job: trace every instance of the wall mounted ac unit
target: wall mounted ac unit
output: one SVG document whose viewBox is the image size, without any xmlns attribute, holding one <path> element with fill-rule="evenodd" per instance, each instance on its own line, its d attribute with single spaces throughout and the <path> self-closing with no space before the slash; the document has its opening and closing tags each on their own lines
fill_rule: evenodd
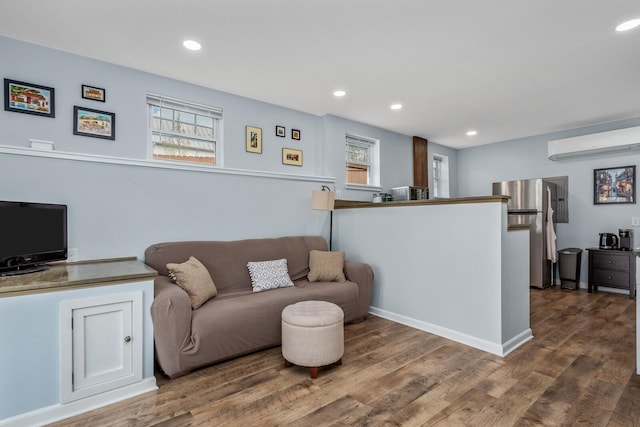
<svg viewBox="0 0 640 427">
<path fill-rule="evenodd" d="M 549 141 L 548 144 L 548 156 L 550 160 L 557 160 L 572 157 L 590 155 L 601 153 L 635 150 L 640 149 L 640 127 L 631 127 L 627 128 L 562 139 Z"/>
</svg>

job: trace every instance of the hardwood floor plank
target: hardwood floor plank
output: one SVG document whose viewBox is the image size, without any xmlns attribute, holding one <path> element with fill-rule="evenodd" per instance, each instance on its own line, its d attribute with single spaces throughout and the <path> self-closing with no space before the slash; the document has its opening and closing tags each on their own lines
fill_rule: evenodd
<svg viewBox="0 0 640 427">
<path fill-rule="evenodd" d="M 630 375 L 629 381 L 623 391 L 609 420 L 608 426 L 640 426 L 640 376 L 634 373 Z"/>
<path fill-rule="evenodd" d="M 298 367 L 284 368 L 280 347 L 276 347 L 213 365 L 173 380 L 157 372 L 158 390 L 53 424 L 57 426 L 146 426 L 171 427 L 194 426 L 403 426 L 439 425 L 492 426 L 566 425 L 615 426 L 640 425 L 640 376 L 635 374 L 635 302 L 624 295 L 551 289 L 531 289 L 531 323 L 534 339 L 503 358 L 375 316 L 369 316 L 365 321 L 345 327 L 345 355 L 341 366 L 321 368 L 318 379 L 310 379 L 308 369 Z"/>
</svg>

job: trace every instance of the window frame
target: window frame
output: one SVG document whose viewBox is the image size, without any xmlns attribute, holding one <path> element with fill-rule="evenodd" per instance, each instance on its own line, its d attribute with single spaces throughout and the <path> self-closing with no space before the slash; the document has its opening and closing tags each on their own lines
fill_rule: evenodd
<svg viewBox="0 0 640 427">
<path fill-rule="evenodd" d="M 380 184 L 380 140 L 347 132 L 345 135 L 345 162 L 344 166 L 345 178 L 345 188 L 355 190 L 379 191 L 381 189 Z M 348 181 L 348 173 L 347 168 L 349 164 L 367 166 L 367 184 L 353 183 Z M 350 162 L 348 158 L 349 148 L 350 145 L 358 145 L 361 147 L 365 146 L 368 150 L 367 162 L 357 163 L 359 162 Z"/>
<path fill-rule="evenodd" d="M 434 154 L 432 160 L 432 166 L 433 172 L 432 174 L 433 194 L 429 197 L 434 198 L 446 198 L 450 197 L 449 180 L 449 160 L 448 156 L 438 154 Z"/>
<path fill-rule="evenodd" d="M 172 164 L 199 165 L 204 167 L 219 168 L 223 167 L 224 152 L 223 135 L 223 109 L 221 108 L 170 97 L 153 93 L 147 93 L 146 99 L 147 117 L 147 158 L 152 161 L 163 162 L 167 162 Z M 209 142 L 214 144 L 214 164 L 194 162 L 193 161 L 173 159 L 165 159 L 154 157 L 154 148 L 155 144 L 153 140 L 155 134 L 177 137 L 181 137 L 195 141 Z M 192 136 L 171 130 L 157 130 L 153 128 L 153 124 L 154 116 L 152 110 L 154 106 L 171 110 L 207 117 L 212 119 L 212 130 L 213 134 L 211 139 Z M 194 126 L 197 126 L 197 122 L 194 122 Z M 207 151 L 205 148 L 200 151 Z M 175 121 L 175 117 L 171 120 Z"/>
</svg>

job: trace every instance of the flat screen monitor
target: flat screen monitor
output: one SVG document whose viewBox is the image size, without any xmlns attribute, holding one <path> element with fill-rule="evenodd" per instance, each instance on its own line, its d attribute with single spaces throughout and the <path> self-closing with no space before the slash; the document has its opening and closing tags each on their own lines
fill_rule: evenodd
<svg viewBox="0 0 640 427">
<path fill-rule="evenodd" d="M 46 269 L 43 263 L 67 259 L 67 205 L 26 202 L 0 201 L 0 275 L 4 276 L 18 274 L 29 273 Z"/>
</svg>

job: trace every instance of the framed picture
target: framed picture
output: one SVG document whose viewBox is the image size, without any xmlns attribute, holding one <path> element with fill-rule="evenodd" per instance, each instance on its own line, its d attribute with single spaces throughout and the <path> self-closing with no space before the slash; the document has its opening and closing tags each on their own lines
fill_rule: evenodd
<svg viewBox="0 0 640 427">
<path fill-rule="evenodd" d="M 622 204 L 635 203 L 635 177 L 636 165 L 631 166 L 625 166 L 594 170 L 594 204 Z"/>
<path fill-rule="evenodd" d="M 76 135 L 115 140 L 115 113 L 111 113 L 82 107 L 74 106 L 74 125 L 73 134 Z"/>
<path fill-rule="evenodd" d="M 285 127 L 281 126 L 276 126 L 276 136 L 281 137 L 285 137 L 286 133 L 286 131 Z"/>
<path fill-rule="evenodd" d="M 292 139 L 295 140 L 300 140 L 301 138 L 301 134 L 300 130 L 294 129 L 292 129 Z"/>
<path fill-rule="evenodd" d="M 82 85 L 82 98 L 96 101 L 105 102 L 106 98 L 106 94 L 105 89 L 86 85 Z"/>
<path fill-rule="evenodd" d="M 262 152 L 262 129 L 260 128 L 250 126 L 246 126 L 246 151 L 249 152 L 261 154 Z"/>
<path fill-rule="evenodd" d="M 282 163 L 287 165 L 302 166 L 303 162 L 303 152 L 300 150 L 286 148 L 282 148 Z"/>
<path fill-rule="evenodd" d="M 54 88 L 7 79 L 4 78 L 5 110 L 53 118 L 55 117 L 55 92 Z"/>
</svg>

